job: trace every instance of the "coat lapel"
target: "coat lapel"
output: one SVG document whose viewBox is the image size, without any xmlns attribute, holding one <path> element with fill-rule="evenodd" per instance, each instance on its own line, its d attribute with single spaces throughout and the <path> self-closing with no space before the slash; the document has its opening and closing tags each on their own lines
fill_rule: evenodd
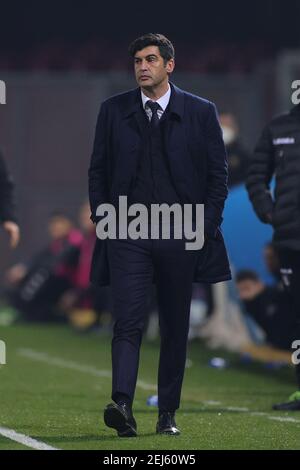
<svg viewBox="0 0 300 470">
<path fill-rule="evenodd" d="M 141 136 L 147 127 L 147 117 L 143 108 L 142 105 L 141 93 L 140 88 L 136 88 L 138 89 L 133 90 L 129 98 L 123 105 L 123 119 L 127 120 L 128 125 L 133 129 L 139 133 Z"/>
<path fill-rule="evenodd" d="M 185 143 L 185 139 L 183 122 L 184 104 L 184 97 L 180 90 L 171 83 L 170 84 L 171 88 L 171 92 L 170 101 L 168 107 L 169 114 L 168 118 L 164 124 L 165 126 L 164 139 L 165 149 L 168 154 L 170 159 L 172 159 L 172 155 L 175 150 L 176 154 L 178 150 L 182 150 L 181 148 L 183 143 Z"/>
</svg>

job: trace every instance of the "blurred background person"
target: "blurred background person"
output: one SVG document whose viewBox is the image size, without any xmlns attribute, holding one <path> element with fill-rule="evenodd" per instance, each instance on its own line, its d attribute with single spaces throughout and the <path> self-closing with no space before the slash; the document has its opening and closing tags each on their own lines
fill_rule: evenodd
<svg viewBox="0 0 300 470">
<path fill-rule="evenodd" d="M 235 280 L 239 296 L 243 304 L 247 314 L 249 314 L 262 329 L 265 334 L 265 339 L 268 344 L 276 348 L 289 350 L 290 348 L 294 333 L 295 318 L 293 312 L 288 306 L 289 299 L 285 292 L 276 286 L 267 286 L 253 270 L 242 270 L 236 273 Z"/>
<path fill-rule="evenodd" d="M 76 271 L 69 289 L 63 295 L 59 303 L 60 308 L 68 317 L 71 325 L 78 330 L 83 331 L 89 331 L 95 328 L 105 328 L 110 326 L 111 318 L 110 287 L 95 288 L 89 280 L 93 251 L 96 239 L 95 227 L 90 218 L 90 209 L 89 202 L 85 201 L 80 207 L 78 220 L 80 229 L 82 232 L 82 241 L 80 245 L 80 251 Z"/>
<path fill-rule="evenodd" d="M 19 242 L 20 236 L 20 232 L 16 217 L 15 197 L 14 190 L 14 184 L 5 164 L 4 159 L 0 151 L 0 223 L 4 230 L 8 233 L 10 240 L 10 244 L 11 248 L 16 248 Z"/>
<path fill-rule="evenodd" d="M 58 309 L 58 302 L 62 295 L 75 281 L 77 274 L 76 268 L 78 263 L 82 238 L 80 231 L 76 229 L 68 216 L 62 212 L 55 211 L 50 215 L 48 223 L 48 231 L 50 239 L 46 247 L 37 253 L 28 264 L 18 263 L 8 270 L 5 277 L 7 286 L 6 296 L 12 306 L 16 308 L 21 314 L 21 319 L 29 321 L 61 321 L 63 318 Z"/>
<path fill-rule="evenodd" d="M 239 134 L 239 129 L 237 119 L 232 113 L 227 112 L 220 114 L 220 123 L 222 128 L 224 141 L 228 158 L 228 184 L 229 188 L 244 183 L 246 178 L 249 156 L 248 152 L 242 143 Z"/>
<path fill-rule="evenodd" d="M 264 223 L 271 224 L 274 230 L 273 243 L 277 250 L 280 263 L 280 270 L 283 284 L 291 299 L 291 307 L 294 312 L 295 319 L 293 340 L 300 340 L 300 208 L 300 199 L 299 195 L 300 179 L 300 104 L 292 108 L 290 112 L 279 115 L 266 125 L 255 148 L 254 153 L 250 161 L 246 185 L 251 202 L 258 217 Z M 292 394 L 287 402 L 274 405 L 275 410 L 300 410 L 300 364 L 296 364 L 296 373 L 298 390 Z M 270 187 L 271 180 L 275 174 L 275 183 L 274 198 L 272 195 Z"/>
</svg>

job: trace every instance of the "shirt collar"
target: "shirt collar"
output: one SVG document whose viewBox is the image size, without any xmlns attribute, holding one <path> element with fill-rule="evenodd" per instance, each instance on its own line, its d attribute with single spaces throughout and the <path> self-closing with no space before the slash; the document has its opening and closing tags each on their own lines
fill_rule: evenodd
<svg viewBox="0 0 300 470">
<path fill-rule="evenodd" d="M 168 105 L 170 99 L 171 93 L 171 89 L 169 83 L 168 85 L 168 89 L 166 93 L 157 100 L 155 101 L 159 104 L 163 111 L 165 111 L 165 110 Z M 150 98 L 145 95 L 141 89 L 141 94 L 143 106 L 144 110 L 145 109 L 146 103 Z"/>
</svg>

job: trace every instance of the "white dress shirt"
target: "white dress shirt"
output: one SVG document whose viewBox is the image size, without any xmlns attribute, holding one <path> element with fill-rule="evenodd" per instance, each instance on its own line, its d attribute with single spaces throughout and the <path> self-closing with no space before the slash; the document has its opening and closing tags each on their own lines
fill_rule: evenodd
<svg viewBox="0 0 300 470">
<path fill-rule="evenodd" d="M 143 106 L 148 117 L 150 121 L 152 116 L 152 112 L 151 110 L 146 104 L 148 100 L 154 101 L 158 103 L 160 107 L 157 112 L 159 119 L 160 119 L 163 113 L 167 107 L 170 99 L 171 91 L 170 85 L 168 85 L 168 89 L 166 93 L 157 100 L 152 100 L 144 94 L 142 90 L 141 89 L 141 94 Z"/>
</svg>

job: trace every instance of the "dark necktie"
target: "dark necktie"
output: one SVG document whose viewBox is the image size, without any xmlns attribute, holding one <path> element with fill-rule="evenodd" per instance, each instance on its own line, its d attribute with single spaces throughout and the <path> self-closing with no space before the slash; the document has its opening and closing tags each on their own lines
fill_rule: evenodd
<svg viewBox="0 0 300 470">
<path fill-rule="evenodd" d="M 159 121 L 158 112 L 157 114 L 158 109 L 161 109 L 160 105 L 156 102 L 149 100 L 146 103 L 147 106 L 151 109 L 152 115 L 150 123 L 152 129 L 157 128 L 157 126 L 159 125 Z"/>
</svg>

